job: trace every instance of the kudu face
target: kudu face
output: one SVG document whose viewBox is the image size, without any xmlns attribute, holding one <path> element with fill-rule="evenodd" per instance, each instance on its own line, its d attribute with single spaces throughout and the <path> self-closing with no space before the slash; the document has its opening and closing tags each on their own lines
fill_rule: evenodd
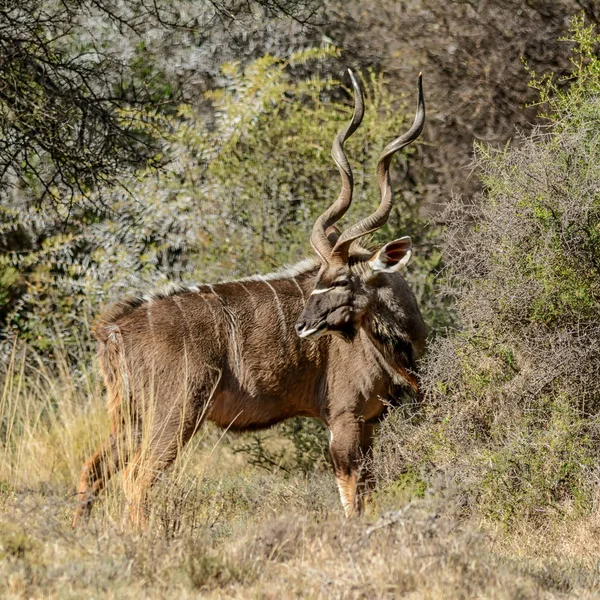
<svg viewBox="0 0 600 600">
<path fill-rule="evenodd" d="M 391 156 L 418 137 L 423 127 L 425 116 L 421 79 L 419 75 L 419 91 L 417 112 L 413 125 L 409 131 L 392 142 L 383 150 L 377 165 L 378 180 L 382 198 L 380 205 L 374 213 L 341 233 L 334 224 L 349 208 L 352 197 L 353 178 L 351 168 L 343 150 L 343 144 L 360 124 L 364 110 L 362 93 L 358 80 L 350 73 L 355 94 L 355 110 L 351 123 L 335 137 L 332 153 L 342 180 L 342 189 L 338 198 L 316 221 L 311 236 L 311 243 L 322 263 L 315 286 L 296 324 L 296 331 L 300 338 L 314 338 L 326 334 L 337 334 L 350 342 L 355 336 L 365 315 L 369 313 L 376 295 L 375 288 L 381 285 L 381 275 L 395 275 L 407 265 L 411 257 L 411 241 L 408 236 L 390 242 L 374 253 L 369 253 L 352 242 L 380 228 L 388 219 L 392 206 L 392 193 L 389 171 Z"/>
<path fill-rule="evenodd" d="M 371 310 L 376 299 L 376 290 L 382 283 L 382 274 L 398 274 L 408 263 L 412 254 L 410 237 L 404 237 L 385 245 L 379 251 L 370 254 L 363 250 L 350 256 L 347 263 L 337 263 L 323 265 L 318 275 L 316 284 L 296 324 L 297 335 L 302 338 L 316 338 L 325 334 L 335 334 L 351 342 L 356 334 L 364 316 Z"/>
<path fill-rule="evenodd" d="M 327 333 L 339 335 L 351 341 L 355 334 L 365 307 L 365 290 L 358 274 L 353 272 L 349 265 L 326 265 L 322 267 L 317 278 L 317 283 L 306 304 L 296 324 L 297 335 L 302 338 L 315 338 Z"/>
</svg>

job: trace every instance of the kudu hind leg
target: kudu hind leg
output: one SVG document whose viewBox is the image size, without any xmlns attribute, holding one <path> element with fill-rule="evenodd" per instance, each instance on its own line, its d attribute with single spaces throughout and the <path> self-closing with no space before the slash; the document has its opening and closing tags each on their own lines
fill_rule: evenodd
<svg viewBox="0 0 600 600">
<path fill-rule="evenodd" d="M 148 521 L 149 513 L 148 492 L 161 474 L 169 468 L 175 460 L 182 449 L 192 436 L 193 431 L 189 431 L 183 436 L 178 435 L 175 439 L 158 441 L 153 445 L 152 449 L 140 450 L 132 460 L 123 475 L 123 487 L 126 498 L 129 522 L 134 529 L 141 530 L 146 528 Z"/>
<path fill-rule="evenodd" d="M 372 444 L 373 426 L 363 424 L 353 416 L 345 417 L 336 419 L 330 426 L 330 451 L 341 502 L 347 517 L 356 516 L 362 514 L 369 481 L 367 475 L 368 458 L 370 454 Z"/>
<path fill-rule="evenodd" d="M 98 495 L 106 485 L 111 476 L 120 469 L 126 459 L 127 447 L 124 438 L 115 430 L 110 435 L 109 439 L 101 445 L 98 449 L 84 464 L 81 471 L 80 481 L 77 494 L 78 502 L 73 521 L 73 527 L 77 527 L 81 520 L 89 519 L 94 501 Z"/>
<path fill-rule="evenodd" d="M 205 417 L 204 410 L 199 416 L 193 408 L 189 413 L 185 411 L 175 419 L 172 414 L 170 419 L 164 422 L 156 421 L 149 439 L 131 460 L 123 476 L 123 488 L 125 493 L 130 524 L 134 529 L 143 530 L 147 526 L 149 513 L 148 492 L 162 473 L 168 469 L 201 425 Z"/>
</svg>

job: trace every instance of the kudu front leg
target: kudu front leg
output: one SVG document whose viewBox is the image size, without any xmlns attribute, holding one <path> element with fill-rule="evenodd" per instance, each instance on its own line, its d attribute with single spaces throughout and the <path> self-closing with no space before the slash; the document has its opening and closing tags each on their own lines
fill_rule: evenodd
<svg viewBox="0 0 600 600">
<path fill-rule="evenodd" d="M 363 511 L 365 497 L 368 491 L 367 459 L 371 451 L 373 426 L 364 424 L 353 415 L 345 415 L 335 419 L 330 425 L 330 452 L 339 493 L 346 517 L 359 516 Z"/>
</svg>

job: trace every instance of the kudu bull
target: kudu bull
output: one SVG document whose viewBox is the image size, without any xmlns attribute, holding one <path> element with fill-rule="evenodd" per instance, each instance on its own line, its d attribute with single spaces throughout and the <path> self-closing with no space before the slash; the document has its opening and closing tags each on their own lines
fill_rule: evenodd
<svg viewBox="0 0 600 600">
<path fill-rule="evenodd" d="M 386 410 L 386 398 L 400 386 L 416 394 L 415 361 L 424 351 L 426 331 L 416 300 L 400 273 L 411 257 L 411 239 L 400 237 L 375 251 L 366 250 L 356 241 L 386 224 L 392 207 L 392 190 L 389 172 L 392 155 L 415 140 L 424 128 L 425 112 L 421 80 L 419 75 L 417 115 L 409 131 L 389 144 L 383 151 L 376 167 L 382 202 L 375 212 L 341 233 L 334 225 L 352 204 L 353 176 L 342 145 L 361 123 L 365 105 L 358 80 L 350 72 L 355 98 L 352 120 L 334 139 L 332 154 L 341 176 L 341 191 L 336 201 L 315 221 L 310 242 L 319 259 L 306 261 L 283 272 L 211 285 L 178 286 L 145 296 L 123 300 L 101 316 L 93 331 L 99 343 L 99 362 L 106 384 L 112 427 L 110 437 L 82 467 L 75 523 L 89 514 L 94 500 L 111 475 L 125 466 L 124 485 L 132 524 L 144 526 L 148 490 L 206 419 L 224 428 L 241 431 L 265 428 L 297 415 L 318 418 L 330 429 L 330 451 L 341 500 L 347 516 L 361 512 L 367 484 L 364 463 L 372 444 L 373 426 Z M 144 426 L 149 433 L 147 448 L 142 452 L 141 441 Z"/>
</svg>

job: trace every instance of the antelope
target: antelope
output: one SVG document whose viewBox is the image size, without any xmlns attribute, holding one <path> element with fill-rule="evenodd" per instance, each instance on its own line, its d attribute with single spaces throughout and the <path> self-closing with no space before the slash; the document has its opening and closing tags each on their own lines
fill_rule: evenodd
<svg viewBox="0 0 600 600">
<path fill-rule="evenodd" d="M 330 430 L 330 456 L 345 516 L 360 515 L 370 485 L 366 466 L 372 444 L 374 427 L 386 411 L 389 397 L 398 389 L 417 395 L 416 360 L 424 353 L 426 329 L 414 295 L 400 273 L 411 259 L 411 238 L 404 236 L 370 252 L 358 240 L 386 224 L 393 204 L 390 168 L 392 156 L 420 136 L 426 118 L 421 78 L 419 74 L 417 112 L 411 128 L 384 148 L 376 167 L 382 201 L 374 213 L 341 232 L 335 224 L 351 206 L 354 178 L 343 145 L 363 121 L 364 101 L 359 81 L 350 70 L 355 108 L 350 122 L 333 138 L 332 155 L 341 177 L 340 196 L 315 221 L 309 241 L 317 256 L 277 273 L 214 284 L 177 285 L 143 296 L 123 299 L 99 317 L 93 331 L 98 343 L 98 360 L 105 383 L 112 426 L 110 436 L 82 467 L 74 525 L 89 517 L 93 503 L 111 475 L 125 467 L 124 486 L 130 522 L 141 529 L 147 524 L 149 489 L 206 419 L 225 429 L 244 431 L 266 428 L 295 416 L 319 418 Z M 147 447 L 142 451 L 141 442 L 144 427 L 149 434 Z"/>
</svg>

